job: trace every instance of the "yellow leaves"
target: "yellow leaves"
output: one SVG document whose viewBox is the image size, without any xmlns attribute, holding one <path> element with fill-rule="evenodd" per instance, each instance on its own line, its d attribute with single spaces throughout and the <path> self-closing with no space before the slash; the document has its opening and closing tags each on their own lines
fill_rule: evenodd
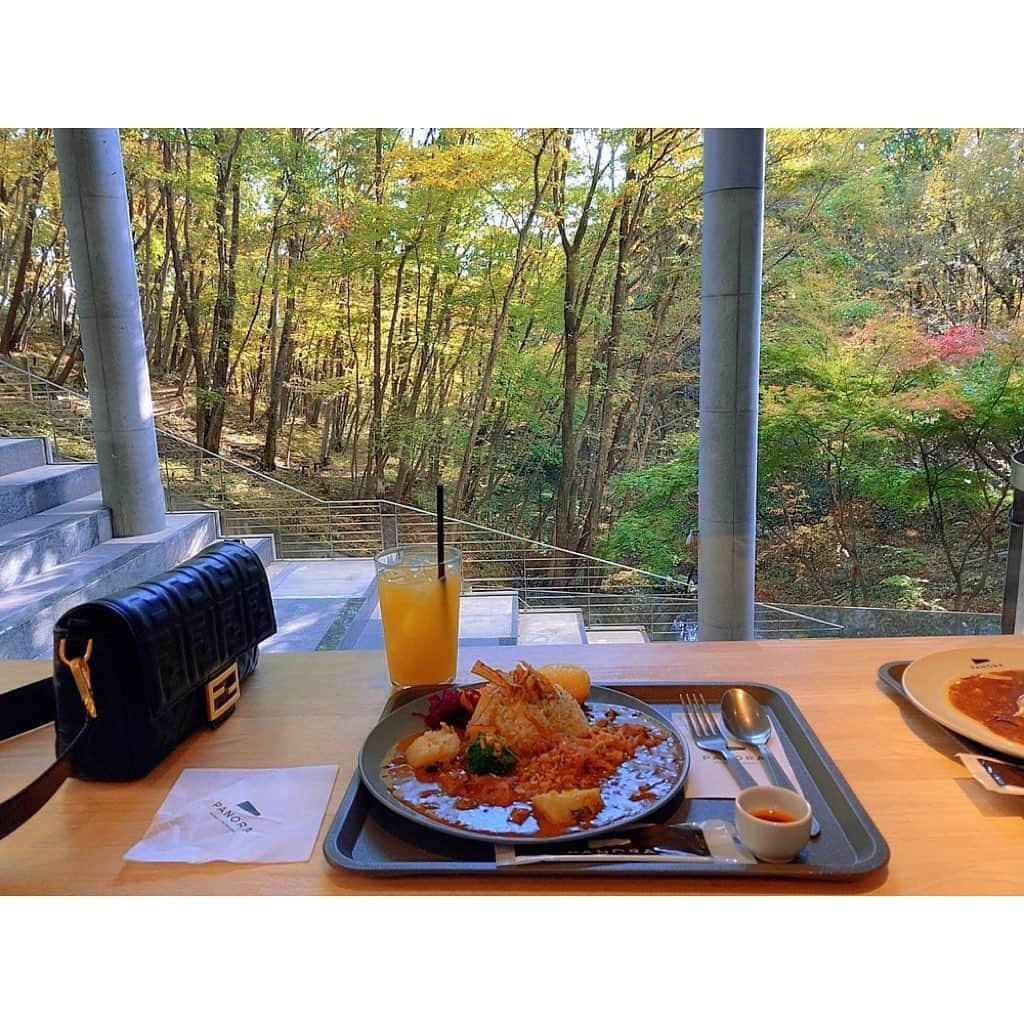
<svg viewBox="0 0 1024 1024">
<path fill-rule="evenodd" d="M 842 346 L 863 352 L 872 352 L 880 356 L 891 356 L 903 352 L 921 332 L 920 326 L 910 317 L 897 314 L 890 314 L 883 317 L 872 318 L 861 328 L 852 332 L 839 342 Z"/>
<path fill-rule="evenodd" d="M 532 165 L 530 151 L 539 145 L 539 140 L 528 134 L 524 136 L 512 129 L 440 129 L 440 139 L 428 144 L 414 144 L 404 137 L 396 147 L 393 159 L 393 173 L 417 187 L 455 191 L 477 190 L 497 187 L 502 182 L 529 180 Z"/>
</svg>

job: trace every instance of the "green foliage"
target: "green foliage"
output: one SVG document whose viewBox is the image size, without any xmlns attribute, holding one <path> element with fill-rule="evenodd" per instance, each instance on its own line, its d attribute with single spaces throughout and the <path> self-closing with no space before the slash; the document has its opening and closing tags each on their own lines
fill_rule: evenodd
<svg viewBox="0 0 1024 1024">
<path fill-rule="evenodd" d="M 868 320 L 883 313 L 883 307 L 877 300 L 866 298 L 859 298 L 843 308 L 841 312 L 842 319 L 851 326 L 864 326 Z"/>
<path fill-rule="evenodd" d="M 879 566 L 881 570 L 894 575 L 899 575 L 922 571 L 927 566 L 927 559 L 924 554 L 917 549 L 886 544 L 878 544 L 878 550 L 880 555 Z"/>
<path fill-rule="evenodd" d="M 923 473 L 912 466 L 901 465 L 890 458 L 882 461 L 858 461 L 851 471 L 860 492 L 879 508 L 891 510 L 907 515 L 927 513 L 928 504 L 927 481 Z M 892 454 L 896 455 L 895 444 L 892 448 Z"/>
<path fill-rule="evenodd" d="M 955 133 L 953 129 L 945 128 L 940 129 L 902 128 L 882 132 L 879 148 L 881 152 L 891 163 L 893 177 L 899 180 L 910 174 L 930 171 L 950 149 L 953 144 Z"/>
<path fill-rule="evenodd" d="M 696 549 L 687 545 L 687 539 L 697 525 L 697 439 L 695 433 L 672 438 L 672 447 L 678 452 L 673 458 L 618 477 L 613 483 L 613 490 L 630 508 L 618 517 L 599 543 L 598 554 L 608 559 L 639 566 L 660 574 L 674 576 L 683 575 L 696 563 Z"/>
<path fill-rule="evenodd" d="M 930 581 L 924 578 L 898 574 L 879 580 L 875 588 L 877 595 L 885 606 L 906 609 L 928 609 L 935 610 L 934 605 L 924 599 L 924 591 Z"/>
<path fill-rule="evenodd" d="M 202 388 L 197 386 L 195 389 L 195 395 L 198 407 L 209 409 L 221 405 L 225 400 L 227 391 L 223 388 Z"/>
</svg>

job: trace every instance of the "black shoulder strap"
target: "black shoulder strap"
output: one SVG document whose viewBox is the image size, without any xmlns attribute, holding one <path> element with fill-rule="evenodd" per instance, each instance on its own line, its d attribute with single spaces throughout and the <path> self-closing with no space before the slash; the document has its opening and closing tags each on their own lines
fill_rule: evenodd
<svg viewBox="0 0 1024 1024">
<path fill-rule="evenodd" d="M 15 795 L 0 803 L 0 839 L 12 832 L 36 813 L 54 794 L 71 772 L 71 755 L 86 732 L 92 719 L 87 717 L 82 728 L 53 764 Z M 55 699 L 53 679 L 49 677 L 0 694 L 0 742 L 53 721 L 55 717 Z"/>
<path fill-rule="evenodd" d="M 55 691 L 52 676 L 0 694 L 0 742 L 56 720 Z"/>
</svg>

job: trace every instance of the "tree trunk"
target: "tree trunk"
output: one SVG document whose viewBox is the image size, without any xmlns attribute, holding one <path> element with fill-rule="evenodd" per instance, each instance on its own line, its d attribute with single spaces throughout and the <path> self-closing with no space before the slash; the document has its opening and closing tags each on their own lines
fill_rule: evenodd
<svg viewBox="0 0 1024 1024">
<path fill-rule="evenodd" d="M 605 489 L 609 473 L 613 420 L 614 394 L 618 370 L 618 356 L 623 330 L 623 318 L 628 296 L 628 261 L 635 239 L 642 208 L 637 208 L 636 217 L 632 216 L 632 187 L 636 179 L 635 163 L 631 163 L 627 171 L 620 202 L 618 244 L 612 296 L 610 329 L 603 350 L 604 374 L 600 384 L 601 392 L 598 432 L 598 448 L 589 473 L 588 499 L 589 506 L 578 550 L 591 555 L 598 530 Z"/>
<path fill-rule="evenodd" d="M 208 384 L 205 362 L 203 358 L 198 303 L 198 285 L 191 257 L 190 226 L 191 201 L 186 187 L 184 207 L 182 217 L 182 232 L 184 245 L 179 245 L 177 219 L 174 213 L 174 203 L 170 180 L 170 174 L 173 168 L 173 154 L 170 142 L 165 140 L 163 144 L 164 169 L 166 175 L 164 185 L 167 240 L 172 256 L 175 273 L 175 289 L 180 310 L 186 324 L 186 339 L 200 393 L 199 401 Z M 200 429 L 201 424 L 197 415 L 197 443 L 201 446 L 204 439 Z M 186 159 L 189 166 L 191 145 L 186 134 Z"/>
<path fill-rule="evenodd" d="M 383 244 L 381 223 L 384 195 L 383 148 L 383 129 L 376 128 L 374 138 L 374 195 L 377 219 L 373 245 L 372 317 L 373 359 L 372 402 L 369 451 L 364 471 L 363 493 L 368 496 L 378 496 L 382 483 L 382 434 L 384 389 L 382 339 L 382 268 Z"/>
<path fill-rule="evenodd" d="M 601 162 L 605 140 L 599 144 L 592 168 L 589 189 L 580 211 L 575 229 L 570 239 L 567 222 L 566 181 L 568 177 L 572 135 L 569 129 L 563 147 L 564 155 L 555 192 L 556 203 L 555 218 L 565 258 L 565 277 L 563 290 L 562 387 L 562 403 L 559 424 L 561 456 L 561 473 L 555 495 L 554 544 L 559 547 L 573 549 L 577 543 L 576 482 L 577 455 L 581 439 L 577 432 L 575 423 L 578 392 L 579 339 L 599 263 L 615 224 L 617 209 L 613 208 L 590 263 L 586 277 L 581 280 L 580 256 L 590 222 L 597 188 L 604 171 Z"/>
<path fill-rule="evenodd" d="M 295 312 L 295 295 L 297 268 L 302 253 L 300 239 L 292 235 L 287 241 L 286 290 L 281 336 L 272 368 L 265 440 L 262 458 L 262 466 L 267 472 L 275 470 L 278 439 L 283 418 L 286 413 L 287 398 L 285 386 L 291 374 Z"/>
<path fill-rule="evenodd" d="M 272 349 L 270 364 L 271 372 L 265 441 L 262 456 L 262 466 L 267 471 L 273 471 L 276 464 L 277 447 L 283 418 L 287 414 L 285 384 L 291 376 L 299 263 L 304 255 L 305 239 L 296 231 L 304 210 L 304 196 L 299 195 L 299 186 L 292 173 L 299 160 L 305 141 L 305 129 L 292 128 L 290 132 L 292 147 L 292 167 L 285 170 L 282 183 L 288 194 L 290 214 L 286 219 L 293 229 L 286 243 L 287 255 L 285 274 L 285 308 L 280 339 L 275 353 Z M 272 317 L 276 318 L 276 300 L 272 309 Z"/>
<path fill-rule="evenodd" d="M 36 138 L 35 168 L 26 193 L 21 249 L 14 282 L 8 298 L 8 306 L 3 326 L 0 330 L 0 354 L 22 351 L 28 318 L 21 316 L 22 306 L 25 299 L 25 284 L 32 254 L 32 246 L 38 206 L 47 170 L 47 162 L 42 142 L 49 129 L 37 129 Z"/>
<path fill-rule="evenodd" d="M 217 151 L 215 214 L 217 233 L 218 278 L 212 330 L 213 360 L 212 371 L 200 410 L 201 447 L 219 453 L 229 381 L 230 352 L 234 325 L 237 289 L 236 268 L 239 244 L 240 175 L 237 157 L 243 136 L 243 129 L 235 129 L 233 138 L 228 145 L 216 131 Z M 229 190 L 231 194 L 230 231 L 228 226 L 227 197 Z"/>
</svg>

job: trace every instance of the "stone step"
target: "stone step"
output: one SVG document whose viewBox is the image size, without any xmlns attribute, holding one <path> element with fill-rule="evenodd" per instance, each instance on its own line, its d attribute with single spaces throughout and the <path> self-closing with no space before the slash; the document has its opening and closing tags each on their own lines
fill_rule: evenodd
<svg viewBox="0 0 1024 1024">
<path fill-rule="evenodd" d="M 103 506 L 99 492 L 89 497 L 70 502 L 0 527 L 0 591 L 20 584 L 41 573 L 55 568 L 66 561 L 111 538 L 111 512 Z"/>
<path fill-rule="evenodd" d="M 603 626 L 586 630 L 587 644 L 616 644 L 623 643 L 640 644 L 649 643 L 650 639 L 645 626 Z"/>
<path fill-rule="evenodd" d="M 519 612 L 517 643 L 521 645 L 548 644 L 587 644 L 587 636 L 581 607 L 537 609 Z"/>
<path fill-rule="evenodd" d="M 46 438 L 0 438 L 0 476 L 46 464 L 49 460 Z"/>
<path fill-rule="evenodd" d="M 54 624 L 62 613 L 80 603 L 106 596 L 156 575 L 194 555 L 217 539 L 217 517 L 213 512 L 169 514 L 165 530 L 137 537 L 110 539 L 38 574 L 16 586 L 0 590 L 0 658 L 48 658 L 52 656 L 52 633 Z"/>
<path fill-rule="evenodd" d="M 265 568 L 269 568 L 276 561 L 276 548 L 274 534 L 268 534 L 260 535 L 254 534 L 252 535 L 234 535 L 229 538 L 240 542 L 253 549 L 258 555 Z"/>
<path fill-rule="evenodd" d="M 96 492 L 100 487 L 98 467 L 94 464 L 41 465 L 8 473 L 0 477 L 0 526 L 17 521 Z"/>
</svg>

